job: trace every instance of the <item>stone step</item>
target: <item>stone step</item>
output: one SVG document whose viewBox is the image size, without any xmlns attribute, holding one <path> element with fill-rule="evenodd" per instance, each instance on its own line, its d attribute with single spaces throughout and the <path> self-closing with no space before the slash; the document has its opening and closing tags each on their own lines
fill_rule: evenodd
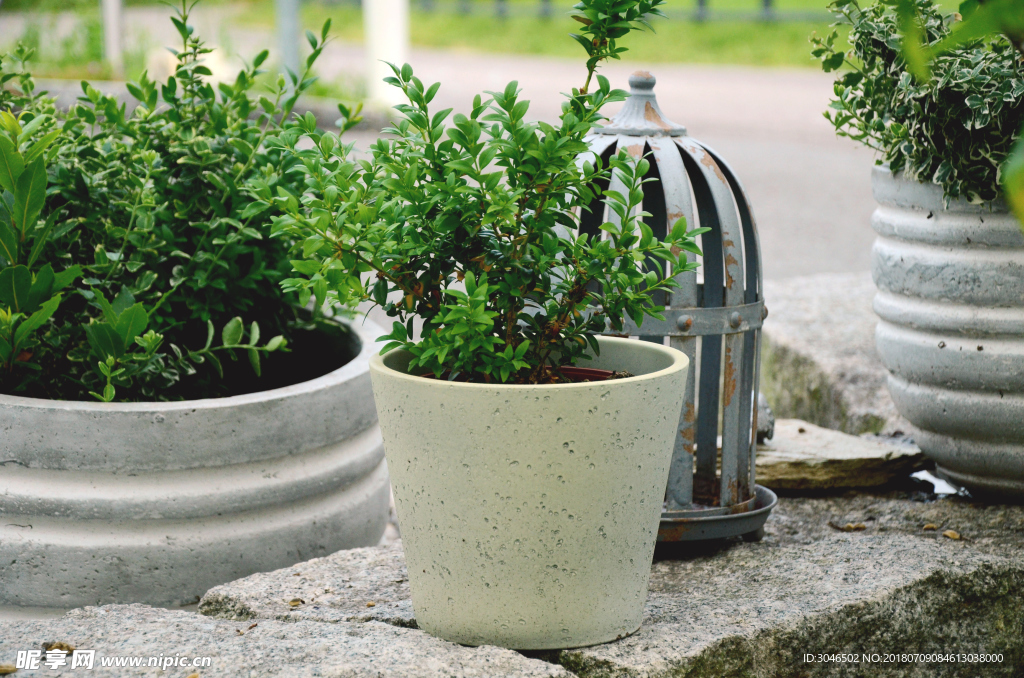
<svg viewBox="0 0 1024 678">
<path fill-rule="evenodd" d="M 286 622 L 264 619 L 253 621 L 233 621 L 135 604 L 77 609 L 58 619 L 0 623 L 0 665 L 15 665 L 18 651 L 40 649 L 40 643 L 61 642 L 79 650 L 96 650 L 93 671 L 66 666 L 54 671 L 41 664 L 38 672 L 17 671 L 16 675 L 121 677 L 125 676 L 154 675 L 182 678 L 187 676 L 243 678 L 254 676 L 364 678 L 397 677 L 406 678 L 568 678 L 572 675 L 563 667 L 496 647 L 469 648 L 437 639 L 421 631 L 374 621 L 323 623 L 307 621 Z M 197 657 L 211 657 L 208 667 L 172 666 L 162 669 L 101 667 L 102 658 L 120 656 L 142 657 L 144 667 L 149 657 L 187 657 L 190 662 Z"/>
<path fill-rule="evenodd" d="M 698 545 L 676 553 L 680 560 L 660 560 L 653 565 L 650 595 L 641 632 L 618 642 L 589 648 L 533 654 L 587 677 L 634 676 L 638 677 L 776 675 L 830 676 L 836 666 L 803 662 L 803 653 L 970 652 L 1003 652 L 1008 661 L 1020 661 L 1024 637 L 1024 533 L 1024 509 L 1003 506 L 999 526 L 988 512 L 955 499 L 926 503 L 862 496 L 849 498 L 783 500 L 768 524 L 768 536 L 762 544 L 729 543 L 710 548 Z M 242 620 L 268 619 L 334 623 L 373 619 L 404 626 L 415 625 L 399 544 L 387 548 L 346 551 L 273 573 L 257 575 L 212 589 L 199 606 L 204 614 Z M 843 675 L 885 676 L 907 675 L 908 665 L 861 664 Z M 1014 675 L 975 665 L 971 674 L 950 673 L 937 663 L 920 675 Z M 964 534 L 955 540 L 922 527 L 931 519 Z M 847 519 L 868 521 L 849 533 L 843 531 Z M 989 549 L 974 549 L 983 532 L 988 535 Z"/>
<path fill-rule="evenodd" d="M 761 387 L 777 417 L 801 419 L 826 428 L 844 431 L 852 434 L 910 432 L 910 424 L 898 414 L 886 387 L 888 373 L 875 352 L 874 333 L 878 318 L 871 309 L 875 288 L 869 272 L 857 273 L 832 273 L 765 281 L 765 302 L 769 312 L 764 324 Z"/>
<path fill-rule="evenodd" d="M 400 542 L 382 547 L 354 549 L 215 587 L 203 597 L 198 614 L 132 605 L 75 610 L 59 619 L 0 621 L 0 664 L 14 663 L 18 650 L 37 649 L 40 642 L 61 642 L 102 655 L 211 656 L 214 664 L 198 675 L 239 677 L 252 675 L 440 678 L 538 676 L 639 678 L 765 676 L 1024 676 L 1024 506 L 979 506 L 957 498 L 923 502 L 891 495 L 780 499 L 762 543 L 735 541 L 685 545 L 654 563 L 643 625 L 639 633 L 617 642 L 589 648 L 524 654 L 493 647 L 469 648 L 438 640 L 416 629 Z M 1002 654 L 1002 662 L 885 662 L 886 653 Z M 854 654 L 858 661 L 844 664 L 805 661 L 804 654 Z M 98 676 L 138 675 L 123 669 L 95 670 Z M 41 674 L 74 676 L 76 672 L 42 670 Z"/>
<path fill-rule="evenodd" d="M 835 492 L 853 489 L 884 488 L 906 480 L 910 474 L 925 467 L 925 458 L 918 447 L 902 439 L 879 436 L 856 436 L 820 427 L 799 419 L 780 419 L 776 421 L 773 438 L 758 446 L 756 466 L 757 483 L 778 492 L 793 493 Z"/>
</svg>

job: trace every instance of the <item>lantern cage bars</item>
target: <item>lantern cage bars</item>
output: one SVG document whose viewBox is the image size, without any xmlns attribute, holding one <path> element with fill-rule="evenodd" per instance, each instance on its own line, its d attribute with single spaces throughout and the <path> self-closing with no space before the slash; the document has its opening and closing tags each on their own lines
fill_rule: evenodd
<svg viewBox="0 0 1024 678">
<path fill-rule="evenodd" d="M 642 210 L 652 215 L 643 219 L 657 238 L 663 238 L 679 218 L 685 218 L 688 228 L 705 227 L 712 229 L 699 237 L 702 251 L 698 270 L 677 275 L 680 286 L 659 302 L 666 307 L 663 322 L 648 317 L 640 328 L 628 320 L 621 333 L 668 345 L 683 351 L 690 360 L 684 403 L 675 442 L 658 541 L 675 542 L 741 535 L 750 541 L 762 538 L 764 523 L 778 499 L 771 491 L 755 484 L 757 405 L 762 321 L 765 317 L 760 248 L 751 206 L 735 173 L 711 148 L 687 135 L 686 127 L 670 122 L 662 113 L 653 92 L 655 77 L 639 71 L 629 78 L 631 93 L 620 112 L 588 137 L 592 153 L 607 162 L 619 148 L 626 148 L 634 158 L 646 157 L 651 165 L 645 177 L 658 179 L 644 184 Z M 581 232 L 598 238 L 604 221 L 621 222 L 599 197 L 581 213 Z M 625 193 L 625 187 L 615 175 L 597 188 Z M 699 260 L 692 252 L 689 261 Z"/>
</svg>

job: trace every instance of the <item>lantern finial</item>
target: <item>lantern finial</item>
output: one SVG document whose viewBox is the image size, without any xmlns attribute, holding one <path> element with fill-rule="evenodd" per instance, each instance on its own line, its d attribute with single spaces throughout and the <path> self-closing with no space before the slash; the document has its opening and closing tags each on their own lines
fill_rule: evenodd
<svg viewBox="0 0 1024 678">
<path fill-rule="evenodd" d="M 687 132 L 685 127 L 668 120 L 661 111 L 653 91 L 657 79 L 647 71 L 637 71 L 630 76 L 629 81 L 631 92 L 621 110 L 609 122 L 607 126 L 594 129 L 594 134 L 611 134 L 631 136 L 686 136 Z"/>
</svg>

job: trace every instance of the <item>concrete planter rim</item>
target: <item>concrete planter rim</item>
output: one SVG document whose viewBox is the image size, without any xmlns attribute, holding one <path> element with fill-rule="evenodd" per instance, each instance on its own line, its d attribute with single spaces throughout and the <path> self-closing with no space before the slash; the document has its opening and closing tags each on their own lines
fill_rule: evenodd
<svg viewBox="0 0 1024 678">
<path fill-rule="evenodd" d="M 162 412 L 193 409 L 200 405 L 205 410 L 228 409 L 240 406 L 305 395 L 342 383 L 358 375 L 361 367 L 374 351 L 374 337 L 362 329 L 360 319 L 347 319 L 340 318 L 332 320 L 352 333 L 359 350 L 342 366 L 319 377 L 282 387 L 233 396 L 195 399 L 178 401 L 149 401 L 126 403 L 106 403 L 95 401 L 65 400 L 53 400 L 4 394 L 0 394 L 0 403 L 43 410 L 81 410 L 102 413 L 138 413 L 158 409 Z"/>
<path fill-rule="evenodd" d="M 872 166 L 872 173 L 886 177 L 897 184 L 904 183 L 914 185 L 932 194 L 924 199 L 919 207 L 957 212 L 982 213 L 1004 213 L 1009 212 L 1009 206 L 1002 195 L 993 201 L 977 203 L 972 203 L 962 196 L 954 199 L 950 199 L 947 206 L 941 186 L 930 181 L 909 176 L 903 171 L 893 172 L 888 162 Z M 874 190 L 876 202 L 883 203 L 878 198 L 877 190 Z M 924 196 L 914 196 L 920 199 Z"/>
<path fill-rule="evenodd" d="M 631 377 L 595 382 L 582 382 L 551 384 L 530 384 L 486 383 L 445 381 L 431 379 L 401 371 L 388 366 L 385 362 L 389 357 L 402 353 L 401 349 L 396 349 L 385 354 L 376 353 L 369 358 L 371 370 L 386 372 L 392 378 L 418 383 L 429 382 L 436 382 L 438 386 L 460 389 L 527 389 L 560 390 L 598 388 L 602 385 L 615 384 L 628 384 L 664 376 L 686 368 L 690 363 L 685 354 L 668 346 L 618 337 L 602 336 L 598 338 L 600 343 L 627 343 L 632 347 L 641 350 L 650 349 L 672 359 L 672 363 L 661 370 Z"/>
</svg>

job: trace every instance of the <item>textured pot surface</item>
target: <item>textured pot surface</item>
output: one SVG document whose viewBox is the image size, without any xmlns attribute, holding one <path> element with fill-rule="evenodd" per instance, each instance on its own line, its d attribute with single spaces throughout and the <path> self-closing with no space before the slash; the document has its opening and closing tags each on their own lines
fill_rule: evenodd
<svg viewBox="0 0 1024 678">
<path fill-rule="evenodd" d="M 111 403 L 51 401 L 0 395 L 0 604 L 47 607 L 73 607 L 117 602 L 190 603 L 217 584 L 348 548 L 377 544 L 386 524 L 389 492 L 387 471 L 373 404 L 368 365 L 378 327 L 367 324 L 350 327 L 354 358 L 341 368 L 314 380 L 279 389 L 226 398 L 164 403 Z"/>
<path fill-rule="evenodd" d="M 405 375 L 408 355 L 397 352 L 371 358 L 371 373 L 409 571 L 412 599 L 418 626 L 437 636 L 468 645 L 490 644 L 519 649 L 544 649 L 583 646 L 609 641 L 635 632 L 640 625 L 675 435 L 683 400 L 687 360 L 684 354 L 662 345 L 601 337 L 601 355 L 586 366 L 628 371 L 641 376 L 604 382 L 534 386 L 453 383 Z"/>
<path fill-rule="evenodd" d="M 955 201 L 945 208 L 940 187 L 906 180 L 876 166 L 873 176 L 874 195 L 879 204 L 871 222 L 878 235 L 873 251 L 873 275 L 878 291 L 873 307 L 881 320 L 876 329 L 876 345 L 882 361 L 890 371 L 889 388 L 899 412 L 921 430 L 917 442 L 944 475 L 978 493 L 1024 499 L 1024 232 L 1004 205 L 982 206 Z"/>
</svg>

